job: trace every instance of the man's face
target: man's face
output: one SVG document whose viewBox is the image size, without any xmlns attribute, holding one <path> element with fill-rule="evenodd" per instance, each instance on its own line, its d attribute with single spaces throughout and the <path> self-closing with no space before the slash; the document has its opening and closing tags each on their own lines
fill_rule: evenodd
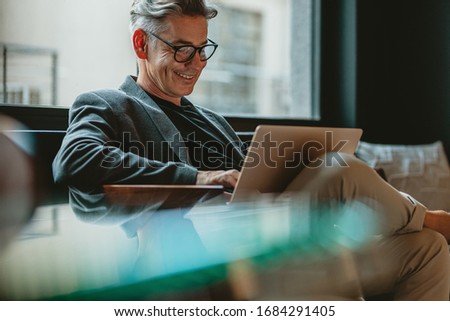
<svg viewBox="0 0 450 321">
<path fill-rule="evenodd" d="M 184 63 L 177 62 L 174 58 L 174 50 L 162 41 L 156 40 L 156 48 L 148 43 L 148 59 L 145 63 L 146 73 L 148 79 L 144 80 L 144 89 L 161 98 L 179 104 L 181 97 L 188 95 L 192 92 L 197 81 L 202 71 L 206 65 L 206 61 L 200 61 L 200 56 L 197 52 L 192 60 Z M 191 17 L 189 16 L 176 16 L 167 18 L 168 29 L 157 36 L 176 46 L 189 44 L 188 45 L 200 46 L 207 43 L 207 22 L 205 18 L 200 16 Z M 150 34 L 149 37 L 154 37 Z"/>
</svg>

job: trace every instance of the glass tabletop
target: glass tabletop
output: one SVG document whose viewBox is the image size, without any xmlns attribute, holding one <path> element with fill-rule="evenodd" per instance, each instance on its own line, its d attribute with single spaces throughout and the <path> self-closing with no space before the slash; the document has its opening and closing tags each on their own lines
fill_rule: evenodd
<svg viewBox="0 0 450 321">
<path fill-rule="evenodd" d="M 120 300 L 159 299 L 174 293 L 185 293 L 204 289 L 227 280 L 235 267 L 251 267 L 253 271 L 263 270 L 286 259 L 294 257 L 303 258 L 332 255 L 343 247 L 357 247 L 365 243 L 371 226 L 370 217 L 358 214 L 359 220 L 354 221 L 355 213 L 348 207 L 331 211 L 325 208 L 311 210 L 304 201 L 295 203 L 270 199 L 232 205 L 221 201 L 207 201 L 202 204 L 183 208 L 162 209 L 159 202 L 120 202 L 109 199 L 103 192 L 82 192 L 78 190 L 70 190 L 70 203 L 37 207 L 33 216 L 13 241 L 0 252 L 0 298 L 4 300 Z"/>
</svg>

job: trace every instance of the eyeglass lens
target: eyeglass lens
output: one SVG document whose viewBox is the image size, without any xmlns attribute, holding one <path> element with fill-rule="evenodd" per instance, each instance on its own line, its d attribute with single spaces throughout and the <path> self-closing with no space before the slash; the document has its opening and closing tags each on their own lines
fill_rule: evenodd
<svg viewBox="0 0 450 321">
<path fill-rule="evenodd" d="M 185 62 L 193 58 L 197 50 L 194 47 L 190 46 L 185 46 L 177 49 L 175 53 L 175 57 L 177 61 L 181 62 Z M 213 54 L 216 48 L 212 45 L 208 45 L 203 47 L 200 51 L 200 57 L 202 61 L 209 59 Z"/>
</svg>

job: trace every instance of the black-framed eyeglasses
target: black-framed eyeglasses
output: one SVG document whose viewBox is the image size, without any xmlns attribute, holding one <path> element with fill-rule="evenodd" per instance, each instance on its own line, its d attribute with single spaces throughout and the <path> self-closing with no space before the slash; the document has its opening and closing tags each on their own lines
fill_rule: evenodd
<svg viewBox="0 0 450 321">
<path fill-rule="evenodd" d="M 200 55 L 200 60 L 205 61 L 212 57 L 216 50 L 218 46 L 218 44 L 208 38 L 209 43 L 202 46 L 198 47 L 191 45 L 187 45 L 177 46 L 170 43 L 153 33 L 149 33 L 156 38 L 172 48 L 174 51 L 174 58 L 176 62 L 182 63 L 187 62 L 193 59 L 197 51 Z"/>
</svg>

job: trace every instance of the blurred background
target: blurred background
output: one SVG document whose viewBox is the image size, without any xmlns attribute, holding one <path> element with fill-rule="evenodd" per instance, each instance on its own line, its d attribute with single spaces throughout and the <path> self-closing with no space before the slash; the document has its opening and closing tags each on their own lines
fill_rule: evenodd
<svg viewBox="0 0 450 321">
<path fill-rule="evenodd" d="M 225 114 L 237 130 L 251 131 L 258 123 L 276 121 L 287 123 L 358 127 L 365 128 L 363 139 L 375 143 L 414 144 L 427 143 L 442 140 L 448 155 L 450 151 L 450 43 L 450 2 L 446 0 L 268 0 L 262 1 L 214 0 L 221 13 L 210 23 L 210 37 L 220 45 L 215 57 L 210 60 L 201 80 L 191 98 L 195 102 Z M 129 10 L 132 0 L 98 0 L 94 2 L 85 0 L 1 0 L 0 5 L 0 40 L 3 50 L 0 94 L 3 102 L 15 103 L 69 106 L 79 93 L 92 89 L 118 87 L 127 74 L 136 74 L 136 63 L 131 47 L 128 29 Z"/>
</svg>

